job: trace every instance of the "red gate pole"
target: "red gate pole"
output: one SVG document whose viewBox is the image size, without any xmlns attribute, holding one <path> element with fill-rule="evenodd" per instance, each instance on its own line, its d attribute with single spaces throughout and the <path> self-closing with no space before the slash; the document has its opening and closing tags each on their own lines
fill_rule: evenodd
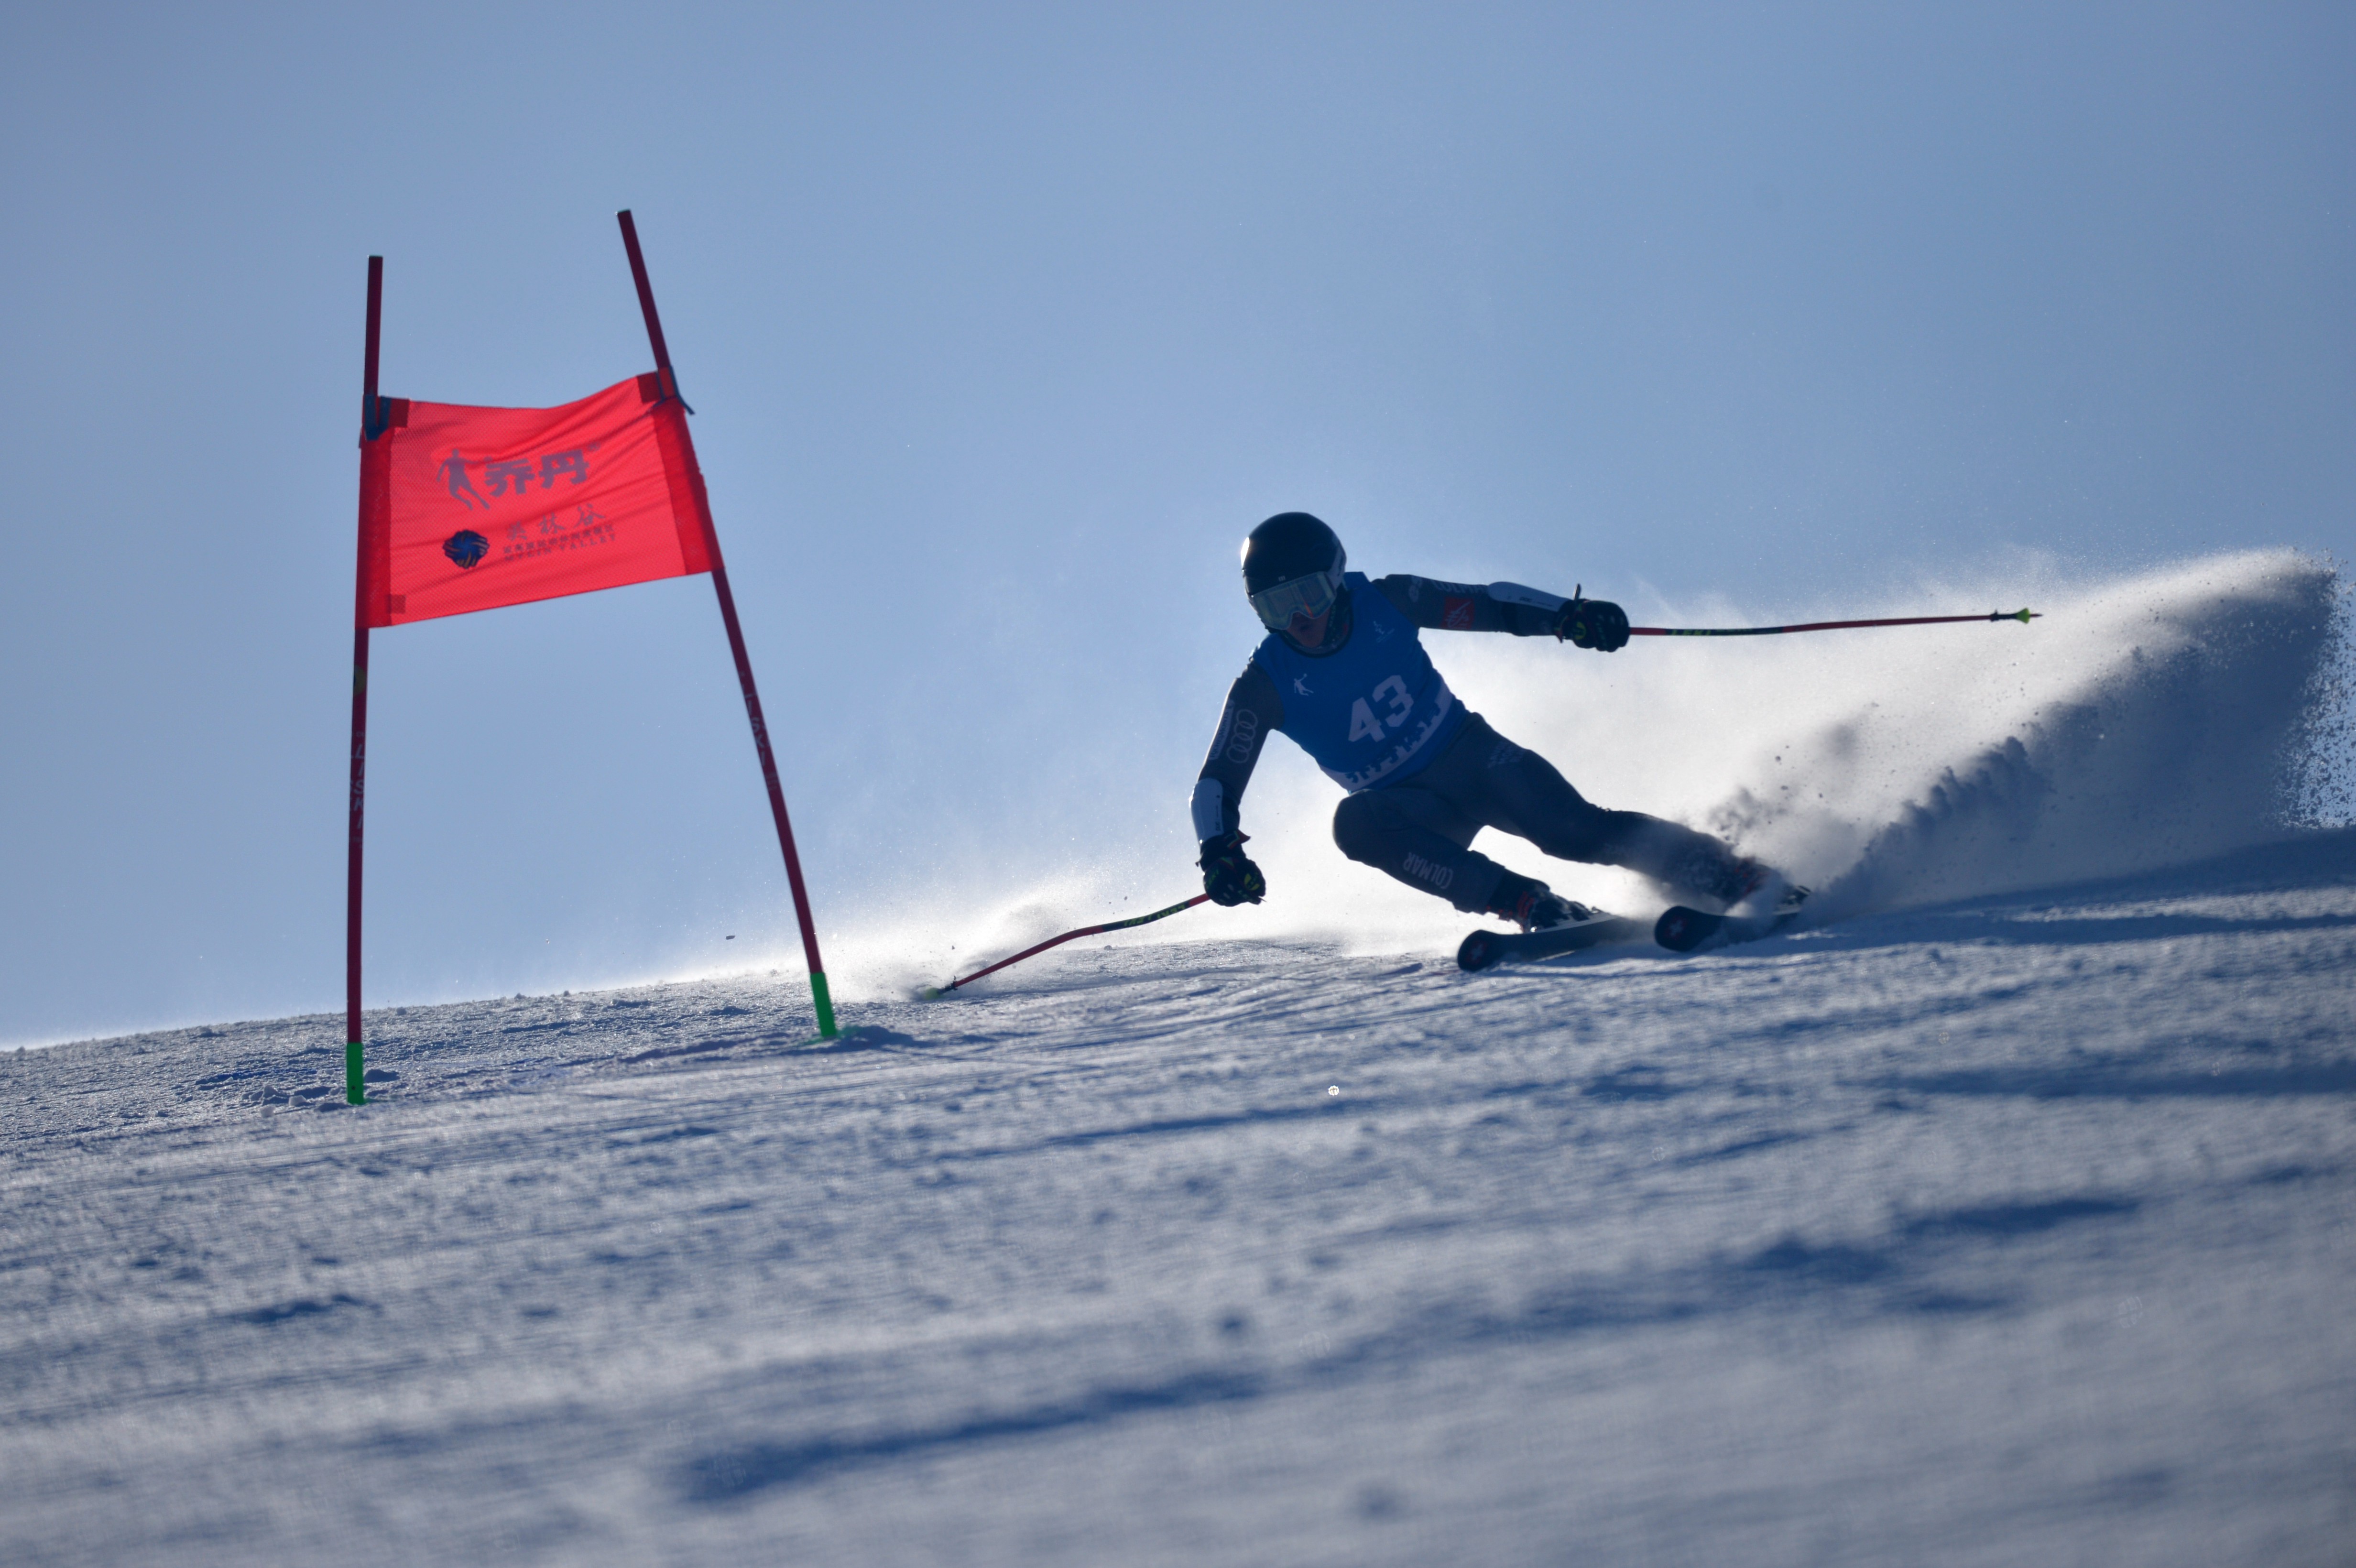
<svg viewBox="0 0 2356 1568">
<path fill-rule="evenodd" d="M 806 888 L 779 777 L 700 468 L 691 456 L 692 485 L 706 538 L 712 576 L 743 693 L 795 904 L 820 1036 L 831 1038 L 838 1032 Z M 616 213 L 664 394 L 677 398 L 679 391 L 630 210 Z"/>
<path fill-rule="evenodd" d="M 369 649 L 368 607 L 360 600 L 368 580 L 364 546 L 357 570 L 348 816 L 347 941 L 347 1040 L 345 1056 L 347 1104 L 357 1105 L 364 1102 L 361 967 L 364 786 Z M 380 419 L 377 396 L 383 258 L 370 256 L 368 273 L 361 443 L 377 435 Z M 363 535 L 367 496 L 362 487 Z"/>
</svg>

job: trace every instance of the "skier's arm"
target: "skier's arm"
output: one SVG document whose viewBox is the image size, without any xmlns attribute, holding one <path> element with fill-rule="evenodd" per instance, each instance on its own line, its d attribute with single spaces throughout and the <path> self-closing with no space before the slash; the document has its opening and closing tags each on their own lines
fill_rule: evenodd
<svg viewBox="0 0 2356 1568">
<path fill-rule="evenodd" d="M 1209 752 L 1193 793 L 1191 808 L 1206 892 L 1221 905 L 1259 901 L 1265 891 L 1265 879 L 1240 848 L 1246 836 L 1239 829 L 1239 802 L 1269 731 L 1282 725 L 1282 702 L 1273 681 L 1255 659 L 1232 686 Z"/>
<path fill-rule="evenodd" d="M 1578 596 L 1569 599 L 1515 583 L 1460 584 L 1400 573 L 1376 580 L 1372 585 L 1417 626 L 1433 629 L 1498 632 L 1519 636 L 1550 635 L 1604 651 L 1612 651 L 1627 642 L 1627 617 L 1616 603 Z"/>
<path fill-rule="evenodd" d="M 1283 707 L 1277 687 L 1255 659 L 1233 683 L 1192 797 L 1192 812 L 1196 839 L 1208 840 L 1239 830 L 1239 802 L 1269 731 L 1282 727 Z"/>
<path fill-rule="evenodd" d="M 1521 636 L 1552 635 L 1560 609 L 1569 602 L 1560 597 L 1513 583 L 1478 584 L 1454 583 L 1400 572 L 1376 580 L 1372 585 L 1410 621 L 1422 628 L 1505 633 Z"/>
</svg>

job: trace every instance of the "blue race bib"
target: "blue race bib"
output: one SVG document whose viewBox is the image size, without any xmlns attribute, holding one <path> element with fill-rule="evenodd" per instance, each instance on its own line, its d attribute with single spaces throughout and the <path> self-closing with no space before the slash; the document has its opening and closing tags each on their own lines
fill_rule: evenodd
<svg viewBox="0 0 2356 1568">
<path fill-rule="evenodd" d="M 1327 775 L 1351 793 L 1408 778 L 1434 760 L 1462 722 L 1464 713 L 1420 645 L 1419 632 L 1361 572 L 1346 573 L 1354 622 L 1350 638 L 1340 650 L 1316 658 L 1303 655 L 1277 635 L 1270 633 L 1252 656 L 1275 682 L 1285 708 L 1281 730 L 1303 748 Z"/>
</svg>

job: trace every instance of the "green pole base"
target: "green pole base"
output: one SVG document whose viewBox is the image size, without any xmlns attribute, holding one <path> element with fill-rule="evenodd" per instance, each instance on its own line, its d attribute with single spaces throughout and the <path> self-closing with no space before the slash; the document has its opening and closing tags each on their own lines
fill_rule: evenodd
<svg viewBox="0 0 2356 1568">
<path fill-rule="evenodd" d="M 346 1097 L 348 1104 L 358 1105 L 365 1102 L 363 1074 L 363 1046 L 360 1040 L 348 1041 L 346 1051 Z"/>
<path fill-rule="evenodd" d="M 837 1037 L 838 1031 L 827 979 L 822 971 L 811 970 L 809 976 L 820 1037 L 830 1039 Z"/>
</svg>

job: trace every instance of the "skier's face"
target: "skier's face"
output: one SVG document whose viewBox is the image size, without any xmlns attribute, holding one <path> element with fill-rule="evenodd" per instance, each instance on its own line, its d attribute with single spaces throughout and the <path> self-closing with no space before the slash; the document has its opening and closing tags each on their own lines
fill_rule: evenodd
<svg viewBox="0 0 2356 1568">
<path fill-rule="evenodd" d="M 1315 649 L 1323 645 L 1332 619 L 1333 609 L 1330 603 L 1326 610 L 1312 618 L 1296 612 L 1288 625 L 1287 634 L 1300 645 L 1308 649 Z"/>
</svg>

